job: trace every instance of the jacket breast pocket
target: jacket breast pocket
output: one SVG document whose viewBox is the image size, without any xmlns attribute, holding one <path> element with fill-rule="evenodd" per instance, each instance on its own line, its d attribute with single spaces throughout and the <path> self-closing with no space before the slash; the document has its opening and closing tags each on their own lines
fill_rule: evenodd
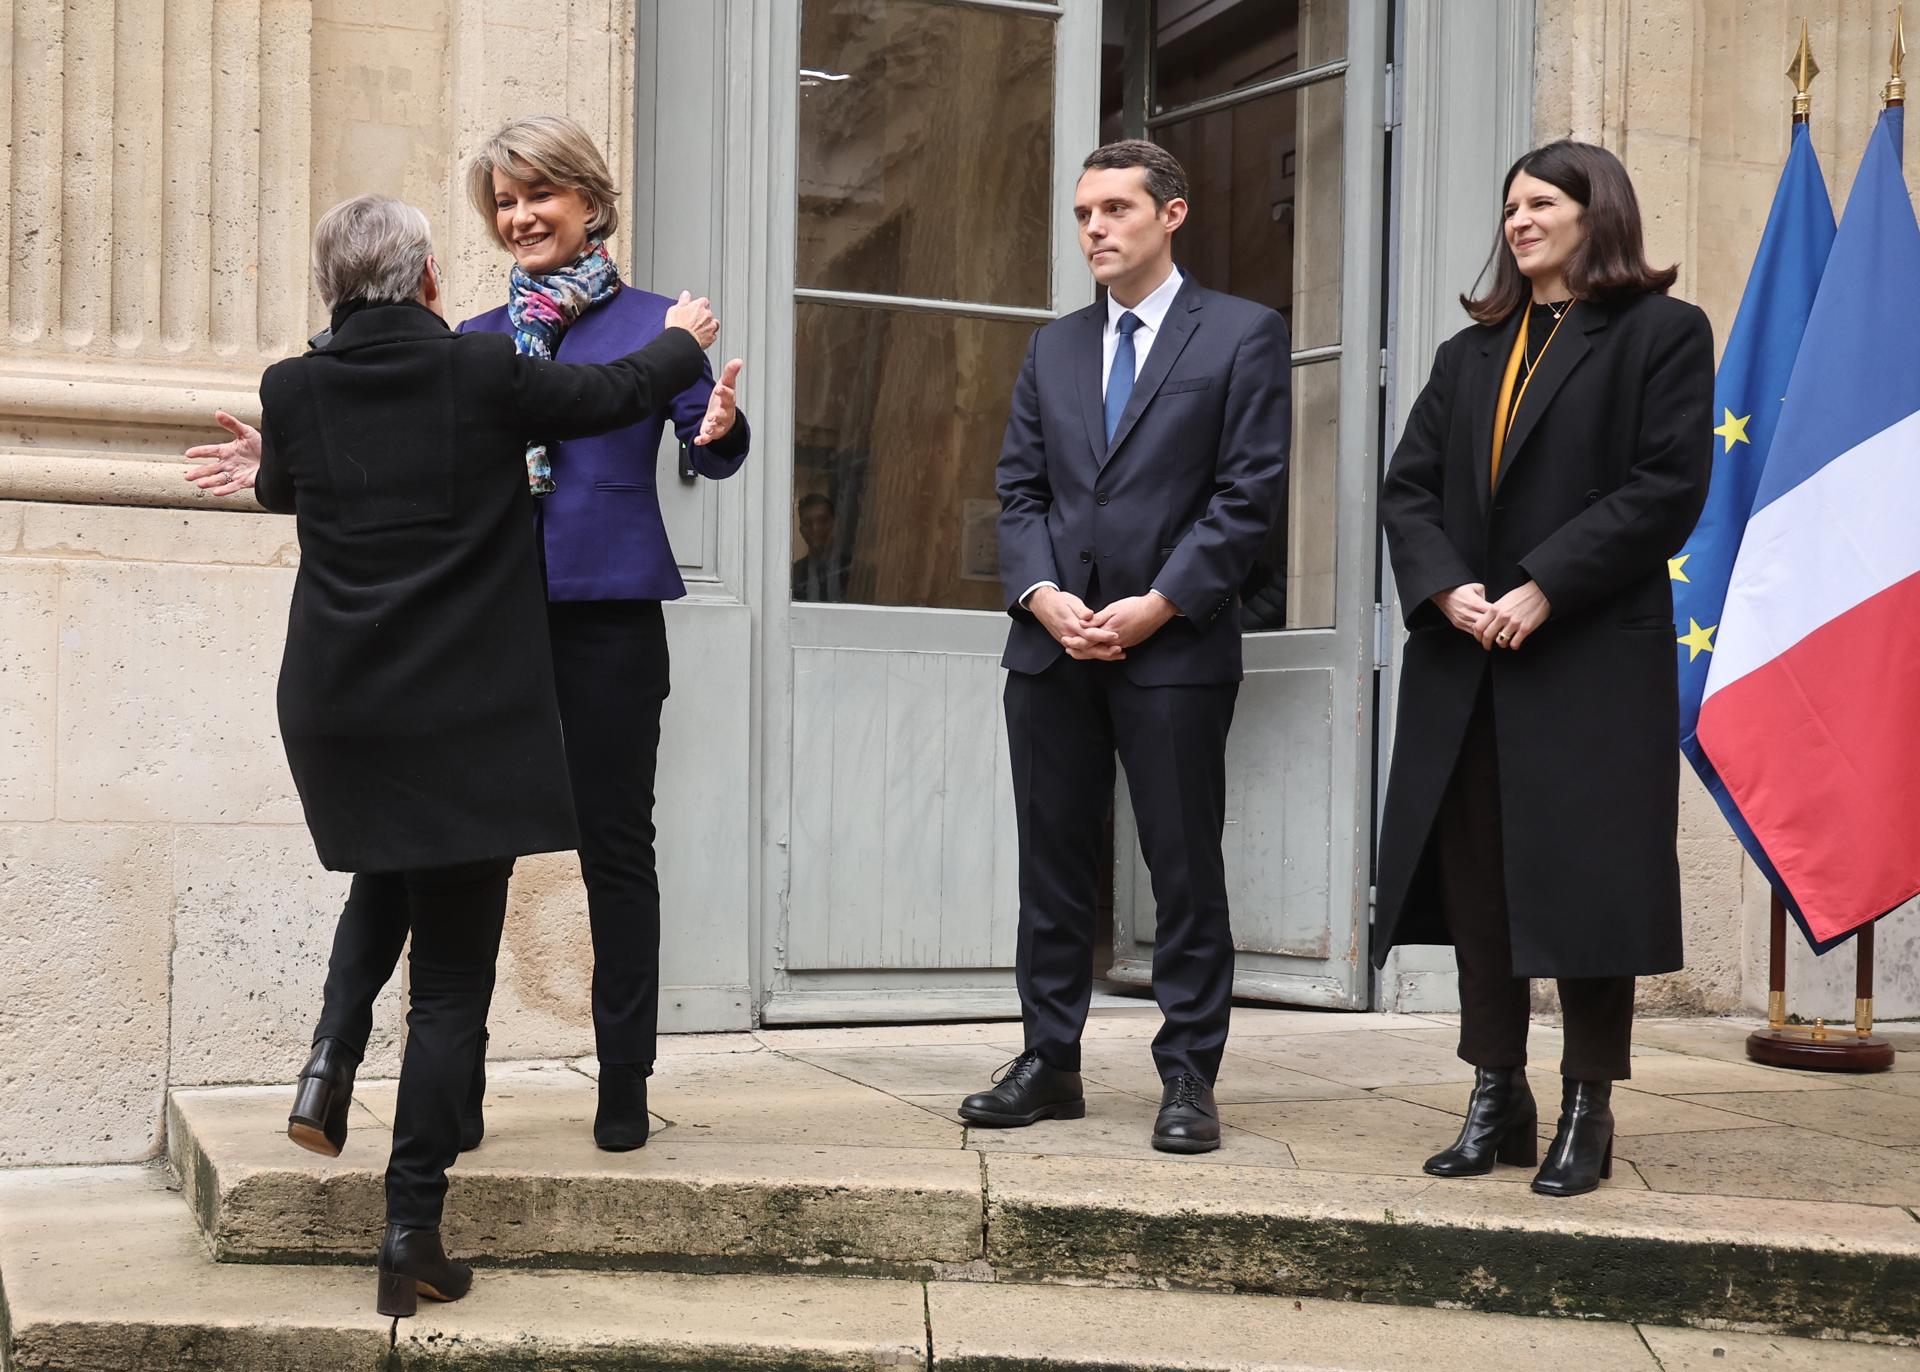
<svg viewBox="0 0 1920 1372">
<path fill-rule="evenodd" d="M 1209 376 L 1170 378 L 1162 384 L 1157 393 L 1162 396 L 1203 391 L 1212 386 L 1213 378 Z"/>
<path fill-rule="evenodd" d="M 595 481 L 594 486 L 595 491 L 612 492 L 651 492 L 654 488 L 649 484 L 634 482 L 610 481 Z"/>
</svg>

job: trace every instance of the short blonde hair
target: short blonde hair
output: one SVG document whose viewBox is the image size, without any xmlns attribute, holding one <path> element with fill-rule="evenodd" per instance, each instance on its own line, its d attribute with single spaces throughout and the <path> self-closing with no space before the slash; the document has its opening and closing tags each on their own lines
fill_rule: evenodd
<svg viewBox="0 0 1920 1372">
<path fill-rule="evenodd" d="M 367 194 L 336 204 L 321 216 L 314 232 L 312 257 L 314 282 L 326 308 L 330 311 L 343 301 L 362 298 L 375 302 L 405 301 L 416 297 L 432 250 L 429 221 L 422 210 L 390 196 Z"/>
<path fill-rule="evenodd" d="M 491 136 L 471 158 L 466 172 L 470 199 L 483 217 L 495 241 L 505 248 L 507 240 L 499 233 L 493 177 L 497 171 L 520 183 L 542 178 L 558 187 L 576 189 L 586 198 L 590 212 L 586 228 L 590 239 L 606 238 L 617 231 L 619 220 L 616 202 L 618 194 L 604 159 L 588 133 L 578 122 L 560 115 L 534 115 L 510 121 Z"/>
</svg>

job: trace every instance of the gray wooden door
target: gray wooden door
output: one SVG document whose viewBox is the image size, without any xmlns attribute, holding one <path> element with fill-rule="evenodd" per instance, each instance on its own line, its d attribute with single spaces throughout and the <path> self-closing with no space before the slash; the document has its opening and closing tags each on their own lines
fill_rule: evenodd
<svg viewBox="0 0 1920 1372">
<path fill-rule="evenodd" d="M 1270 302 L 1288 314 L 1294 341 L 1294 433 L 1288 508 L 1246 592 L 1245 672 L 1230 740 L 1225 852 L 1237 957 L 1236 993 L 1252 998 L 1334 1008 L 1366 1007 L 1375 638 L 1375 486 L 1379 464 L 1386 6 L 1377 0 L 1126 1 L 1127 126 L 1172 148 L 1189 169 L 1195 202 L 1180 256 L 1208 285 Z M 1122 781 L 1116 802 L 1115 981 L 1150 983 L 1155 907 Z"/>
</svg>

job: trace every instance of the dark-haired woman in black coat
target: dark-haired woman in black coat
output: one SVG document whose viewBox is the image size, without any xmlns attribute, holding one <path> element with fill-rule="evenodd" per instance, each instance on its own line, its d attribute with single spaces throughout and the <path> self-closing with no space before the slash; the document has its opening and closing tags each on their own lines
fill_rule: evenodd
<svg viewBox="0 0 1920 1372">
<path fill-rule="evenodd" d="M 1560 1127 L 1532 1185 L 1545 1195 L 1581 1194 L 1611 1174 L 1611 1082 L 1629 1077 L 1634 979 L 1683 965 L 1677 856 L 1678 711 L 1668 559 L 1684 544 L 1705 499 L 1711 457 L 1712 335 L 1701 310 L 1665 294 L 1676 272 L 1648 267 L 1636 198 L 1623 167 L 1603 148 L 1561 141 L 1527 154 L 1508 173 L 1490 291 L 1464 303 L 1477 322 L 1442 345 L 1386 474 L 1381 512 L 1408 631 L 1379 857 L 1377 961 L 1397 944 L 1453 943 L 1463 1006 L 1459 1055 L 1477 1069 L 1465 1124 L 1456 1143 L 1425 1163 L 1433 1176 L 1481 1175 L 1499 1162 L 1536 1163 L 1536 1106 L 1525 1077 L 1530 977 L 1557 978 L 1565 1028 Z"/>
</svg>

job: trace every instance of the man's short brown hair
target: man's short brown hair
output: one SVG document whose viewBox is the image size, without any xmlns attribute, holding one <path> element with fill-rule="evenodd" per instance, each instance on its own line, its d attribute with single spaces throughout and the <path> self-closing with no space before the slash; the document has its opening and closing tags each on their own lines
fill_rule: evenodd
<svg viewBox="0 0 1920 1372">
<path fill-rule="evenodd" d="M 1188 198 L 1188 184 L 1186 174 L 1180 162 L 1164 148 L 1147 140 L 1127 139 L 1106 144 L 1093 151 L 1083 162 L 1083 170 L 1141 168 L 1146 173 L 1146 187 L 1158 209 L 1163 209 L 1170 200 Z"/>
</svg>

